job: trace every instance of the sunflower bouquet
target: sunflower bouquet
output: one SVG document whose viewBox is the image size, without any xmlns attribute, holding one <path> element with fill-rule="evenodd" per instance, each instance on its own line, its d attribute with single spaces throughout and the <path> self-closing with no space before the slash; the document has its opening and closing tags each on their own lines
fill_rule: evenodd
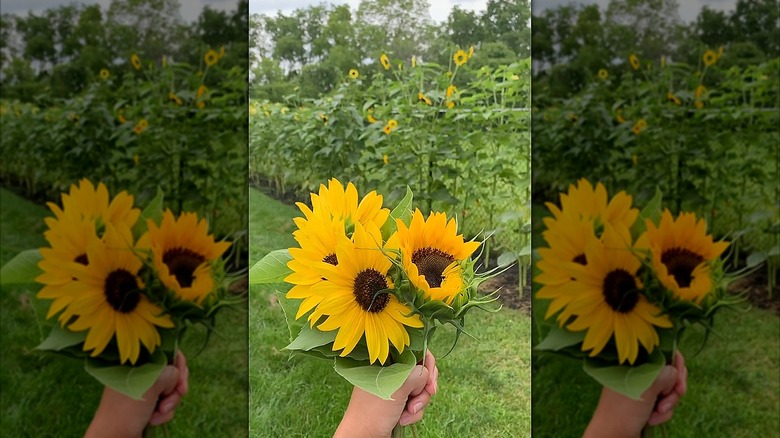
<svg viewBox="0 0 780 438">
<path fill-rule="evenodd" d="M 43 286 L 37 294 L 38 299 L 49 301 L 46 319 L 57 319 L 48 336 L 37 348 L 85 360 L 85 370 L 103 384 L 132 398 L 139 399 L 154 383 L 166 365 L 175 358 L 180 338 L 188 327 L 194 324 L 202 324 L 211 329 L 217 309 L 237 302 L 236 298 L 227 297 L 223 285 L 232 280 L 225 273 L 221 257 L 231 242 L 217 242 L 208 233 L 206 221 L 189 212 L 182 213 L 177 219 L 170 210 L 163 211 L 163 195 L 160 191 L 143 211 L 133 206 L 134 196 L 122 191 L 111 200 L 106 186 L 83 179 L 61 196 L 61 205 L 47 204 L 55 216 L 44 219 L 48 228 L 43 234 L 49 246 L 22 252 L 2 267 L 2 284 L 37 282 Z"/>
<path fill-rule="evenodd" d="M 622 191 L 609 200 L 605 187 L 599 182 L 595 187 L 584 178 L 560 196 L 560 207 L 552 203 L 546 203 L 553 216 L 544 218 L 545 230 L 542 235 L 548 246 L 539 249 L 535 281 L 540 285 L 534 303 L 537 321 L 542 341 L 534 348 L 584 359 L 583 370 L 603 385 L 636 400 L 654 381 L 662 369 L 674 356 L 679 338 L 687 327 L 700 324 L 708 335 L 712 327 L 714 314 L 719 308 L 739 302 L 740 297 L 727 294 L 726 287 L 730 279 L 723 271 L 720 256 L 728 246 L 729 242 L 716 242 L 707 234 L 705 222 L 692 213 L 680 213 L 675 219 L 669 210 L 661 210 L 662 193 L 658 192 L 642 211 L 632 207 L 632 197 Z"/>
<path fill-rule="evenodd" d="M 495 297 L 478 295 L 477 287 L 490 273 L 476 274 L 473 256 L 480 245 L 478 241 L 466 241 L 458 234 L 456 220 L 436 211 L 425 217 L 420 210 L 411 210 L 413 193 L 408 189 L 405 197 L 392 211 L 382 206 L 383 197 L 372 191 L 359 200 L 357 188 L 350 182 L 345 188 L 337 179 L 331 179 L 327 186 L 321 185 L 318 193 L 311 194 L 311 207 L 302 203 L 297 204 L 304 216 L 293 219 L 297 227 L 293 235 L 299 247 L 272 251 L 250 269 L 250 284 L 287 282 L 293 287 L 285 294 L 277 294 L 286 315 L 292 341 L 286 348 L 294 354 L 305 354 L 332 360 L 337 373 L 354 385 L 383 399 L 388 399 L 403 383 L 419 360 L 423 359 L 430 338 L 437 327 L 447 324 L 454 326 L 459 336 L 464 331 L 464 317 L 471 308 L 483 306 L 494 301 Z"/>
</svg>

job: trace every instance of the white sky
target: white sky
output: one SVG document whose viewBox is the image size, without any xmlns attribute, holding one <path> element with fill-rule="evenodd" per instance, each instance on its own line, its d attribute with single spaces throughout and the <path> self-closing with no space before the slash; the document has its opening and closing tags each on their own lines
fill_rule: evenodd
<svg viewBox="0 0 780 438">
<path fill-rule="evenodd" d="M 249 6 L 250 14 L 259 13 L 257 14 L 275 16 L 279 10 L 284 14 L 288 14 L 294 10 L 322 3 L 328 3 L 337 5 L 342 4 L 349 4 L 352 10 L 356 11 L 361 0 L 333 0 L 329 1 L 325 0 L 249 0 Z M 430 15 L 433 21 L 442 22 L 446 20 L 453 6 L 457 5 L 462 9 L 476 11 L 485 11 L 487 0 L 428 0 L 430 5 Z"/>
<path fill-rule="evenodd" d="M 38 14 L 47 9 L 55 8 L 64 5 L 76 3 L 79 4 L 100 4 L 103 11 L 107 11 L 112 0 L 82 0 L 78 1 L 70 0 L 2 0 L 0 8 L 0 12 L 21 15 L 27 15 L 29 11 Z M 182 18 L 187 22 L 191 22 L 197 19 L 205 5 L 208 5 L 211 9 L 229 11 L 234 11 L 238 3 L 238 0 L 179 0 Z M 261 2 L 270 1 L 274 0 L 261 0 Z"/>
<path fill-rule="evenodd" d="M 706 5 L 711 9 L 725 11 L 731 11 L 735 9 L 736 4 L 736 0 L 678 0 L 680 18 L 687 22 L 694 21 L 704 5 Z M 598 4 L 603 12 L 605 10 L 610 0 L 580 0 L 575 2 L 571 0 L 531 0 L 533 13 L 537 13 L 541 10 L 553 8 L 570 3 L 587 4 Z"/>
</svg>

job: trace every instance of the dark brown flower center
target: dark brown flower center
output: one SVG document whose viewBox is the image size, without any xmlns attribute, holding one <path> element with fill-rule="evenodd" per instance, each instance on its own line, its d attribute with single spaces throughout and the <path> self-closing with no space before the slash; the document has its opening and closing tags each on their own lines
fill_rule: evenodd
<svg viewBox="0 0 780 438">
<path fill-rule="evenodd" d="M 337 257 L 335 253 L 333 253 L 326 255 L 322 260 L 323 262 L 336 266 L 338 265 L 338 261 Z"/>
<path fill-rule="evenodd" d="M 88 265 L 88 259 L 86 254 L 80 254 L 74 258 L 74 262 L 84 265 Z"/>
<path fill-rule="evenodd" d="M 580 264 L 584 266 L 587 265 L 587 262 L 585 254 L 579 254 L 573 258 L 572 261 L 576 263 Z"/>
<path fill-rule="evenodd" d="M 104 292 L 107 301 L 112 308 L 121 313 L 129 313 L 135 309 L 140 299 L 140 294 L 136 277 L 131 273 L 123 269 L 118 269 L 111 272 L 106 278 L 104 285 Z"/>
<path fill-rule="evenodd" d="M 166 251 L 163 257 L 163 263 L 168 266 L 170 274 L 176 277 L 177 281 L 181 287 L 190 287 L 194 279 L 194 272 L 206 259 L 201 255 L 194 252 L 188 249 L 177 247 Z"/>
<path fill-rule="evenodd" d="M 445 270 L 455 259 L 453 256 L 435 248 L 425 247 L 415 251 L 412 256 L 412 263 L 416 265 L 420 274 L 424 276 L 429 286 L 433 288 L 440 287 L 444 279 L 443 274 Z"/>
<path fill-rule="evenodd" d="M 689 250 L 681 248 L 673 248 L 663 252 L 661 257 L 661 261 L 666 267 L 669 274 L 673 276 L 680 287 L 690 287 L 693 272 L 700 263 L 704 261 L 703 257 Z"/>
<path fill-rule="evenodd" d="M 388 293 L 376 293 L 387 288 L 387 282 L 384 275 L 373 269 L 366 269 L 358 273 L 354 283 L 353 292 L 356 301 L 365 311 L 377 313 L 383 310 L 387 305 L 390 299 Z"/>
<path fill-rule="evenodd" d="M 602 292 L 608 305 L 614 310 L 621 313 L 626 313 L 632 310 L 638 301 L 639 297 L 636 282 L 633 275 L 626 271 L 621 269 L 617 269 L 608 273 L 604 280 Z"/>
</svg>

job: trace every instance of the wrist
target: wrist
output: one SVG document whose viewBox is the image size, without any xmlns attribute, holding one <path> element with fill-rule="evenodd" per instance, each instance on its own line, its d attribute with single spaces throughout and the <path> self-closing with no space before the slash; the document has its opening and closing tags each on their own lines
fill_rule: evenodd
<svg viewBox="0 0 780 438">
<path fill-rule="evenodd" d="M 348 409 L 334 434 L 334 438 L 390 438 L 390 433 L 382 433 L 376 429 L 373 425 L 367 423 L 358 415 L 351 415 L 349 409 Z"/>
</svg>

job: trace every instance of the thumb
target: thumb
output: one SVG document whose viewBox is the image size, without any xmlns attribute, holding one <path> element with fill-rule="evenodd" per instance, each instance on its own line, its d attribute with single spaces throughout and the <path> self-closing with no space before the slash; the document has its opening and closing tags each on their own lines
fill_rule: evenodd
<svg viewBox="0 0 780 438">
<path fill-rule="evenodd" d="M 410 395 L 415 396 L 421 393 L 427 383 L 429 376 L 429 370 L 421 365 L 417 365 L 412 370 L 410 375 L 401 387 L 393 395 L 393 400 L 397 401 L 401 400 L 405 403 L 407 399 Z"/>
<path fill-rule="evenodd" d="M 677 382 L 678 371 L 675 367 L 667 365 L 661 371 L 653 384 L 642 396 L 643 400 L 655 400 L 658 396 L 658 395 L 670 393 L 673 389 Z"/>
<path fill-rule="evenodd" d="M 180 371 L 175 367 L 171 365 L 167 365 L 164 369 L 153 385 L 144 395 L 144 400 L 148 402 L 152 401 L 156 402 L 160 395 L 166 395 L 172 392 L 178 383 Z"/>
</svg>

